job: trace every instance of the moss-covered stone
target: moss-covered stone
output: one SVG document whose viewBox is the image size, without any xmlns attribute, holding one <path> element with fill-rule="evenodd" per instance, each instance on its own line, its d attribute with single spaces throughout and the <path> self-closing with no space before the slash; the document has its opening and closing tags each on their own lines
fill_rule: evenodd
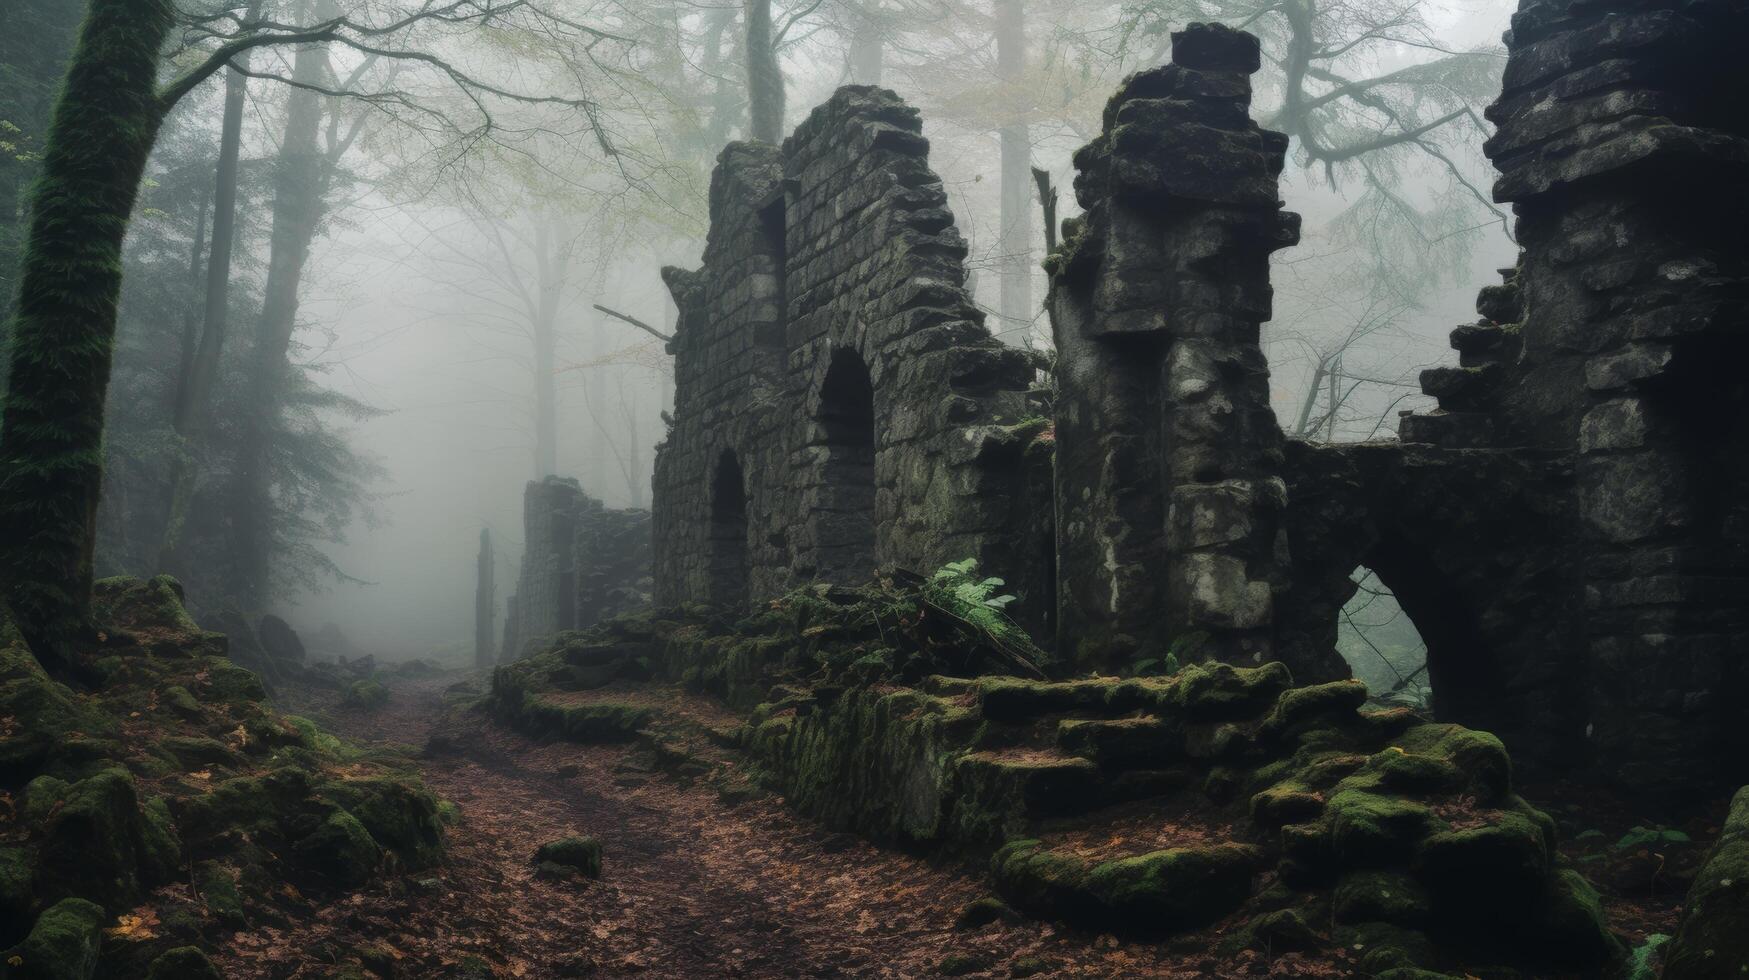
<svg viewBox="0 0 1749 980">
<path fill-rule="evenodd" d="M 599 841 L 593 837 L 571 836 L 543 844 L 534 854 L 535 863 L 551 863 L 572 869 L 591 878 L 600 877 L 602 862 L 602 850 Z"/>
<path fill-rule="evenodd" d="M 322 794 L 342 806 L 359 821 L 382 848 L 392 853 L 401 865 L 410 869 L 429 867 L 441 858 L 443 851 L 443 825 L 435 796 L 405 778 L 395 777 L 373 777 L 328 781 L 320 787 Z"/>
<path fill-rule="evenodd" d="M 1478 826 L 1434 833 L 1421 842 L 1415 861 L 1417 876 L 1425 882 L 1442 908 L 1465 909 L 1485 903 L 1498 907 L 1504 903 L 1518 905 L 1540 893 L 1548 879 L 1550 853 L 1544 830 L 1535 820 L 1522 813 L 1504 812 L 1491 822 Z"/>
<path fill-rule="evenodd" d="M 145 980 L 223 980 L 223 976 L 206 955 L 198 947 L 184 946 L 168 950 L 152 961 Z"/>
<path fill-rule="evenodd" d="M 21 846 L 2 846 L 0 850 L 0 924 L 0 947 L 9 944 L 22 936 L 34 893 L 34 861 L 31 851 Z"/>
<path fill-rule="evenodd" d="M 195 882 L 207 913 L 224 926 L 234 929 L 247 929 L 248 921 L 244 900 L 237 886 L 235 870 L 221 863 L 212 861 L 202 861 L 195 867 Z"/>
<path fill-rule="evenodd" d="M 1344 722 L 1351 720 L 1369 696 L 1365 684 L 1356 680 L 1346 680 L 1283 690 L 1268 715 L 1263 720 L 1261 731 L 1265 737 L 1285 737 L 1310 726 L 1333 721 Z"/>
<path fill-rule="evenodd" d="M 1358 788 L 1347 788 L 1351 781 L 1344 781 L 1327 803 L 1325 818 L 1333 856 L 1348 866 L 1359 868 L 1377 867 L 1404 861 L 1413 855 L 1418 844 L 1433 827 L 1433 815 L 1426 805 Z"/>
<path fill-rule="evenodd" d="M 994 959 L 987 954 L 979 953 L 958 953 L 945 956 L 938 966 L 937 973 L 942 976 L 957 977 L 988 971 L 994 967 Z"/>
<path fill-rule="evenodd" d="M 1056 963 L 1049 959 L 1033 956 L 1022 956 L 1014 959 L 1010 965 L 1009 974 L 1010 978 L 1023 978 L 1044 975 L 1056 969 Z"/>
<path fill-rule="evenodd" d="M 1491 803 L 1510 795 L 1512 783 L 1512 768 L 1509 756 L 1500 740 L 1491 734 L 1448 724 L 1428 724 L 1411 727 L 1399 737 L 1396 744 L 1409 753 L 1446 759 L 1463 774 L 1464 789 L 1484 803 Z"/>
<path fill-rule="evenodd" d="M 64 898 L 39 915 L 23 944 L 12 954 L 17 958 L 10 975 L 18 980 L 89 980 L 97 971 L 105 915 L 103 909 L 94 903 L 80 898 Z"/>
<path fill-rule="evenodd" d="M 1156 717 L 1114 719 L 1066 719 L 1059 723 L 1056 743 L 1066 753 L 1090 759 L 1102 767 L 1112 769 L 1143 766 L 1157 768 L 1181 756 L 1183 747 L 1183 734 Z"/>
<path fill-rule="evenodd" d="M 1278 662 L 1252 668 L 1242 668 L 1219 662 L 1188 666 L 1174 678 L 1162 704 L 1172 714 L 1190 721 L 1228 721 L 1254 717 L 1292 685 L 1292 678 L 1286 666 Z"/>
<path fill-rule="evenodd" d="M 45 762 L 72 734 L 107 735 L 115 731 L 115 722 L 74 695 L 68 688 L 48 677 L 10 620 L 0 613 L 0 718 L 10 719 L 5 736 L 0 738 L 0 782 L 19 783 L 40 772 Z"/>
<path fill-rule="evenodd" d="M 166 862 L 162 855 L 173 846 L 148 832 L 134 778 L 124 771 L 111 769 L 73 784 L 44 828 L 40 849 L 38 885 L 47 901 L 74 896 L 92 899 L 117 912 L 135 903 L 146 888 L 160 881 Z"/>
<path fill-rule="evenodd" d="M 1664 976 L 1668 980 L 1722 980 L 1749 976 L 1749 864 L 1749 786 L 1735 793 L 1718 839 L 1694 881 L 1684 906 L 1684 915 L 1675 939 L 1666 947 Z"/>
<path fill-rule="evenodd" d="M 387 687 L 373 678 L 362 678 L 349 684 L 342 697 L 342 705 L 355 710 L 370 711 L 376 710 L 387 704 L 390 696 Z"/>
<path fill-rule="evenodd" d="M 976 929 L 994 922 L 1018 920 L 1018 916 L 1012 908 L 998 898 L 987 896 L 975 900 L 964 907 L 956 918 L 955 927 L 962 930 Z"/>
<path fill-rule="evenodd" d="M 1254 795 L 1249 808 L 1252 821 L 1260 827 L 1268 829 L 1315 820 L 1323 813 L 1325 802 L 1323 795 L 1310 787 L 1297 781 L 1286 781 L 1272 786 Z"/>
<path fill-rule="evenodd" d="M 381 858 L 381 850 L 362 823 L 345 810 L 336 808 L 315 830 L 296 844 L 296 854 L 313 869 L 345 887 L 355 887 L 367 881 L 376 868 Z"/>
<path fill-rule="evenodd" d="M 1384 922 L 1408 928 L 1420 928 L 1428 922 L 1432 912 L 1432 901 L 1425 888 L 1407 874 L 1385 871 L 1358 871 L 1343 876 L 1332 894 L 1332 915 L 1335 921 L 1343 923 Z"/>
<path fill-rule="evenodd" d="M 1115 928 L 1130 932 L 1156 934 L 1210 923 L 1237 909 L 1250 895 L 1252 879 L 1264 860 L 1261 849 L 1251 845 L 1229 844 L 1164 850 L 1090 865 L 1079 857 L 1046 849 L 1039 841 L 1017 841 L 1003 847 L 993 858 L 992 871 L 999 892 L 1016 906 L 1035 914 L 1100 928 Z"/>
</svg>

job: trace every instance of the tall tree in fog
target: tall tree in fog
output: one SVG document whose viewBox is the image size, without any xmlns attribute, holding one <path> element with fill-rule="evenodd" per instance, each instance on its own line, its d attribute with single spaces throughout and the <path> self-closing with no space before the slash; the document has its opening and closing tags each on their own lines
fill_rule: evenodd
<svg viewBox="0 0 1749 980">
<path fill-rule="evenodd" d="M 0 567 L 8 603 L 27 637 L 41 642 L 43 655 L 52 658 L 86 625 L 102 474 L 103 414 L 113 352 L 123 242 L 150 151 L 166 113 L 187 93 L 252 49 L 275 44 L 339 43 L 362 53 L 414 60 L 468 93 L 480 114 L 491 97 L 589 110 L 587 100 L 558 96 L 523 96 L 479 79 L 433 52 L 391 47 L 429 19 L 441 32 L 475 28 L 519 17 L 550 34 L 571 31 L 603 32 L 545 16 L 533 5 L 431 7 L 387 23 L 362 25 L 342 17 L 306 28 L 239 18 L 231 11 L 189 17 L 192 67 L 159 89 L 159 66 L 178 13 L 170 0 L 92 0 L 51 123 L 32 206 L 10 353 L 10 381 L 0 426 Z M 489 117 L 473 131 L 476 141 L 494 131 Z"/>
<path fill-rule="evenodd" d="M 999 228 L 1000 314 L 1005 323 L 1004 333 L 1018 333 L 1024 343 L 1029 342 L 1031 322 L 1036 314 L 1032 298 L 1033 254 L 1032 166 L 1028 108 L 1025 104 L 1026 38 L 1023 0 L 995 0 L 995 25 L 998 73 L 1010 114 L 999 129 L 1000 157 L 1000 201 Z"/>
<path fill-rule="evenodd" d="M 164 524 L 159 543 L 158 568 L 167 571 L 177 569 L 181 535 L 187 513 L 214 390 L 218 379 L 221 356 L 229 328 L 232 257 L 237 238 L 236 221 L 242 130 L 250 52 L 244 51 L 226 68 L 222 119 L 211 214 L 211 246 L 207 263 L 203 312 L 199 322 L 198 339 L 175 388 L 172 427 L 181 444 L 174 456 L 168 482 Z M 252 0 L 243 16 L 248 23 L 259 17 L 261 0 Z"/>
<path fill-rule="evenodd" d="M 774 145 L 782 142 L 785 98 L 784 80 L 776 49 L 777 38 L 773 32 L 771 0 L 746 0 L 746 59 L 748 80 L 750 137 Z"/>
<path fill-rule="evenodd" d="M 328 211 L 328 197 L 346 155 L 360 135 L 368 118 L 366 109 L 338 95 L 325 95 L 322 90 L 333 72 L 327 45 L 307 44 L 296 48 L 287 96 L 284 127 L 273 169 L 273 198 L 267 274 L 249 368 L 250 399 L 241 422 L 240 451 L 231 496 L 234 563 L 238 576 L 236 597 L 246 609 L 259 606 L 269 583 L 274 509 L 270 477 L 277 422 L 288 390 L 291 342 L 297 326 L 300 292 L 312 246 Z M 378 59 L 367 56 L 341 84 L 337 91 L 348 94 Z M 318 22 L 336 15 L 334 0 L 301 4 Z"/>
<path fill-rule="evenodd" d="M 72 50 L 84 5 L 74 0 L 8 0 L 0 5 L 0 350 L 4 350 L 5 324 L 10 319 L 17 286 L 18 269 L 25 235 L 27 189 L 36 175 L 55 94 Z M 4 370 L 0 367 L 0 387 L 4 386 Z"/>
</svg>

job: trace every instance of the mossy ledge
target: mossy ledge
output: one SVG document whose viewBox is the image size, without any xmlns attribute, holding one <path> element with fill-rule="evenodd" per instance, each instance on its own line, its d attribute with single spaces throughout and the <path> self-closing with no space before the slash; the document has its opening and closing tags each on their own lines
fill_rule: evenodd
<svg viewBox="0 0 1749 980">
<path fill-rule="evenodd" d="M 76 978 L 174 975 L 227 931 L 280 920 L 295 907 L 389 871 L 431 866 L 444 854 L 439 805 L 402 758 L 363 754 L 304 720 L 270 710 L 258 679 L 226 658 L 226 636 L 202 630 L 186 614 L 174 579 L 102 579 L 93 592 L 98 635 L 74 651 L 66 683 L 47 675 L 3 609 L 0 615 L 0 788 L 21 804 L 0 812 L 0 962 L 20 958 L 14 975 Z M 149 927 L 130 927 L 128 918 L 146 903 L 154 919 Z M 193 883 L 193 889 L 157 891 L 172 882 Z"/>
<path fill-rule="evenodd" d="M 914 850 L 933 850 L 986 867 L 1000 899 L 1030 915 L 1153 938 L 1206 928 L 1238 913 L 1246 926 L 1220 932 L 1226 949 L 1359 948 L 1369 975 L 1395 969 L 1461 975 L 1479 969 L 1603 973 L 1622 961 L 1623 949 L 1604 924 L 1595 891 L 1556 856 L 1554 822 L 1514 793 L 1510 758 L 1497 738 L 1457 726 L 1430 723 L 1404 709 L 1369 709 L 1362 684 L 1350 681 L 1298 687 L 1280 663 L 1248 668 L 1205 662 L 1159 678 L 1076 677 L 1054 680 L 918 673 L 926 655 L 870 610 L 803 591 L 736 623 L 697 609 L 648 614 L 557 637 L 526 659 L 498 668 L 488 703 L 502 720 L 536 734 L 564 733 L 577 689 L 610 699 L 631 680 L 653 679 L 708 693 L 745 714 L 738 742 L 760 784 L 829 826 Z M 1114 847 L 1097 844 L 1120 832 L 1136 839 Z"/>
</svg>

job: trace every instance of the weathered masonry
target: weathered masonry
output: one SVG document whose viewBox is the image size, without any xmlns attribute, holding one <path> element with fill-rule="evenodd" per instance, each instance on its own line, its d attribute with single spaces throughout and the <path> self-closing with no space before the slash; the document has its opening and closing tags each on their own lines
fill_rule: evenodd
<svg viewBox="0 0 1749 980">
<path fill-rule="evenodd" d="M 1749 781 L 1749 728 L 1732 719 L 1749 685 L 1749 453 L 1744 363 L 1749 312 L 1749 71 L 1737 54 L 1749 40 L 1749 7 L 1738 0 L 1524 0 L 1507 37 L 1509 59 L 1487 151 L 1501 172 L 1495 196 L 1514 205 L 1523 258 L 1479 296 L 1480 321 L 1452 332 L 1460 364 L 1422 375 L 1439 410 L 1402 419 L 1399 442 L 1317 446 L 1284 439 L 1270 409 L 1258 326 L 1270 316 L 1268 255 L 1297 241 L 1297 217 L 1282 209 L 1277 180 L 1288 143 L 1248 117 L 1258 46 L 1246 33 L 1197 24 L 1174 36 L 1173 63 L 1132 76 L 1107 106 L 1101 134 L 1076 156 L 1079 216 L 1047 263 L 1057 359 L 1052 372 L 987 334 L 963 289 L 965 252 L 912 111 L 887 91 L 849 86 L 817 110 L 781 147 L 731 144 L 713 177 L 710 236 L 700 271 L 665 270 L 678 304 L 675 424 L 658 452 L 653 513 L 655 600 L 742 606 L 810 581 L 854 582 L 885 566 L 922 573 L 967 556 L 1010 582 L 1066 669 L 1111 669 L 1170 648 L 1247 664 L 1282 660 L 1302 683 L 1347 675 L 1334 635 L 1357 566 L 1376 570 L 1422 632 L 1441 716 L 1502 734 L 1522 761 L 1547 769 L 1593 768 L 1639 789 L 1681 791 Z"/>
<path fill-rule="evenodd" d="M 995 340 L 964 290 L 966 246 L 954 224 L 940 180 L 929 170 L 918 114 L 888 91 L 852 85 L 818 108 L 781 147 L 733 143 L 722 155 L 711 186 L 711 225 L 701 271 L 664 270 L 680 311 L 675 338 L 675 425 L 657 455 L 654 479 L 656 601 L 743 604 L 809 581 L 863 582 L 881 565 L 925 571 L 967 557 L 1009 574 L 1011 587 L 1032 596 L 1049 596 L 1050 523 L 1047 468 L 1028 469 L 1026 420 L 1039 416 L 1033 356 Z"/>
<path fill-rule="evenodd" d="M 527 484 L 524 497 L 524 551 L 515 593 L 508 599 L 500 659 L 509 660 L 519 656 L 525 641 L 564 630 L 585 628 L 650 601 L 650 512 L 642 509 L 611 509 L 582 491 L 575 479 L 550 477 Z"/>
</svg>

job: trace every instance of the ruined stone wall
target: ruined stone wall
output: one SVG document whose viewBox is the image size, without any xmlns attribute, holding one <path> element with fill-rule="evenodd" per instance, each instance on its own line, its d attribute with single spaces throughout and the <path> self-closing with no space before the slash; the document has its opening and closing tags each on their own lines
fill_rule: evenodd
<svg viewBox="0 0 1749 980">
<path fill-rule="evenodd" d="M 515 593 L 508 598 L 503 642 L 498 655 L 500 660 L 517 659 L 527 641 L 560 631 L 586 627 L 650 601 L 650 512 L 639 509 L 611 509 L 583 492 L 576 479 L 549 477 L 526 485 L 524 499 L 524 549 Z"/>
<path fill-rule="evenodd" d="M 1020 424 L 1043 409 L 1031 396 L 1035 360 L 993 339 L 964 289 L 966 246 L 954 224 L 940 180 L 930 171 L 918 113 L 885 89 L 848 86 L 814 111 L 781 148 L 731 143 L 713 176 L 710 233 L 701 270 L 665 272 L 682 314 L 671 348 L 677 370 L 675 423 L 657 455 L 654 496 L 658 601 L 741 605 L 810 581 L 858 583 L 887 566 L 925 574 L 948 562 L 971 557 L 988 573 L 1007 577 L 1028 611 L 1049 609 L 1048 514 L 1036 514 L 1024 452 L 1039 427 Z"/>
<path fill-rule="evenodd" d="M 1296 570 L 1289 620 L 1300 625 L 1328 616 L 1343 562 L 1301 542 L 1376 541 L 1400 553 L 1366 555 L 1422 629 L 1441 715 L 1502 732 L 1529 762 L 1563 767 L 1591 763 L 1624 785 L 1657 792 L 1692 790 L 1749 779 L 1743 726 L 1732 717 L 1749 688 L 1749 511 L 1739 490 L 1746 475 L 1744 325 L 1749 315 L 1749 117 L 1740 100 L 1749 83 L 1740 52 L 1749 35 L 1749 7 L 1731 0 L 1600 2 L 1524 0 L 1513 20 L 1502 96 L 1487 112 L 1499 129 L 1485 148 L 1501 172 L 1494 196 L 1515 206 L 1522 263 L 1479 297 L 1480 320 L 1452 332 L 1460 364 L 1423 373 L 1422 385 L 1440 409 L 1402 419 L 1402 446 L 1381 454 L 1359 449 L 1305 449 L 1292 472 Z M 1453 648 L 1467 622 L 1471 652 Z"/>
<path fill-rule="evenodd" d="M 1298 241 L 1298 216 L 1281 210 L 1277 182 L 1288 140 L 1249 119 L 1250 75 L 1260 67 L 1256 38 L 1215 24 L 1174 33 L 1172 64 L 1131 76 L 1106 107 L 1102 134 L 1076 154 L 1076 196 L 1085 210 L 1047 266 L 1053 274 L 1049 303 L 1058 351 L 1057 449 L 1059 646 L 1085 665 L 1106 666 L 1167 652 L 1254 664 L 1276 659 L 1272 631 L 1274 599 L 1284 572 L 1278 517 L 1286 502 L 1280 431 L 1268 402 L 1268 371 L 1259 344 L 1259 324 L 1270 316 L 1269 253 Z M 1314 658 L 1302 672 L 1320 678 L 1334 671 Z"/>
</svg>

